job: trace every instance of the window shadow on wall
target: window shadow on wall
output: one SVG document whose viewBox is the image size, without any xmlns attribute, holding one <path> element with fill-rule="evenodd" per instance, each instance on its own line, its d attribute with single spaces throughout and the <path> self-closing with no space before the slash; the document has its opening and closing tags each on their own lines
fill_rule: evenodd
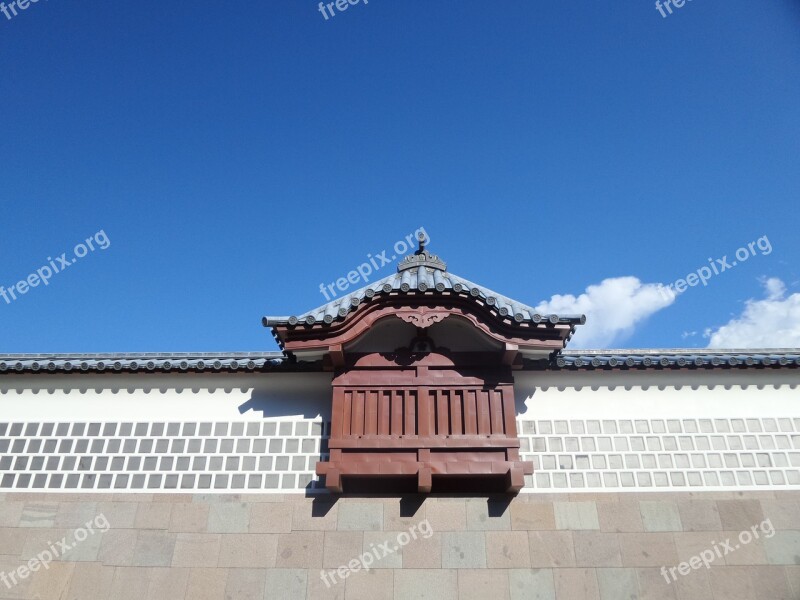
<svg viewBox="0 0 800 600">
<path fill-rule="evenodd" d="M 264 418 L 294 417 L 311 419 L 320 417 L 327 422 L 330 418 L 331 390 L 330 379 L 326 377 L 311 377 L 306 374 L 283 374 L 272 376 L 264 387 L 258 387 L 253 390 L 249 399 L 238 407 L 240 415 L 250 411 L 261 412 Z"/>
<path fill-rule="evenodd" d="M 321 421 L 322 430 L 318 433 L 312 430 L 302 437 L 313 438 L 320 437 L 319 453 L 316 458 L 319 463 L 327 459 L 330 418 L 331 388 L 329 379 L 324 377 L 309 377 L 302 374 L 293 374 L 282 376 L 272 376 L 269 387 L 253 389 L 249 399 L 236 407 L 241 415 L 252 411 L 260 414 L 261 418 L 272 421 L 310 419 Z M 318 498 L 320 490 L 324 490 L 325 478 L 314 475 L 305 486 L 306 496 L 313 496 L 312 515 L 324 517 L 336 501 L 328 495 Z M 288 435 L 298 436 L 294 432 Z"/>
<path fill-rule="evenodd" d="M 487 513 L 489 519 L 497 519 L 505 516 L 516 494 L 470 494 L 466 493 L 460 494 L 427 494 L 409 493 L 399 495 L 399 516 L 403 518 L 410 518 L 415 517 L 428 499 L 446 498 L 479 499 L 487 502 Z M 321 518 L 326 517 L 342 496 L 338 494 L 332 494 L 307 491 L 306 496 L 312 499 L 312 517 Z M 388 498 L 397 498 L 399 494 L 362 493 L 347 493 L 346 498 L 372 498 L 378 500 Z"/>
</svg>

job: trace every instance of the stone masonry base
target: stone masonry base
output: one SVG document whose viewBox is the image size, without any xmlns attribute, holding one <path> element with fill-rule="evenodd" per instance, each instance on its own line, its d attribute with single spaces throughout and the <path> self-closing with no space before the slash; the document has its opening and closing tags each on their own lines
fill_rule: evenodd
<svg viewBox="0 0 800 600">
<path fill-rule="evenodd" d="M 0 494 L 0 599 L 118 600 L 335 598 L 343 600 L 432 599 L 619 600 L 641 598 L 685 600 L 800 599 L 800 492 L 759 492 L 552 494 L 526 494 L 515 497 L 348 497 L 254 494 L 242 495 L 13 493 Z M 71 550 L 58 544 L 64 537 Z"/>
</svg>

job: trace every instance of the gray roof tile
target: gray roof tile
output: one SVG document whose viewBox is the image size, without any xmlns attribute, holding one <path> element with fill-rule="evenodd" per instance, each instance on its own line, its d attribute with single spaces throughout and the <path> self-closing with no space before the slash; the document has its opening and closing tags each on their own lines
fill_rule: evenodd
<svg viewBox="0 0 800 600">
<path fill-rule="evenodd" d="M 766 349 L 736 350 L 690 349 L 634 350 L 593 350 L 562 352 L 540 367 L 550 369 L 582 370 L 615 368 L 620 369 L 665 368 L 670 369 L 776 367 L 800 367 L 800 349 Z"/>
<path fill-rule="evenodd" d="M 140 353 L 122 354 L 118 353 L 98 354 L 0 354 L 0 374 L 28 372 L 72 372 L 76 373 L 99 372 L 121 373 L 126 372 L 177 372 L 260 371 L 277 369 L 289 364 L 285 355 L 280 352 L 264 353 L 242 353 Z"/>
<path fill-rule="evenodd" d="M 87 373 L 176 372 L 181 373 L 212 372 L 255 372 L 295 370 L 309 371 L 322 370 L 322 362 L 312 363 L 293 362 L 281 352 L 234 352 L 230 353 L 130 353 L 86 354 L 0 354 L 0 375 L 22 373 Z M 558 353 L 548 360 L 525 360 L 524 368 L 531 370 L 657 369 L 716 369 L 797 368 L 800 364 L 800 349 L 707 350 L 701 349 L 624 349 L 620 350 L 584 350 Z"/>
<path fill-rule="evenodd" d="M 540 314 L 534 308 L 514 300 L 445 270 L 443 263 L 425 251 L 424 256 L 428 257 L 424 261 L 411 255 L 401 262 L 397 272 L 369 284 L 364 287 L 300 315 L 286 316 L 267 316 L 262 319 L 263 326 L 270 327 L 282 325 L 314 324 L 319 323 L 330 324 L 344 318 L 361 304 L 381 295 L 456 295 L 469 298 L 488 306 L 493 313 L 514 323 L 541 323 L 578 325 L 585 322 L 585 315 L 562 315 Z M 428 266 L 417 266 L 421 262 Z"/>
</svg>

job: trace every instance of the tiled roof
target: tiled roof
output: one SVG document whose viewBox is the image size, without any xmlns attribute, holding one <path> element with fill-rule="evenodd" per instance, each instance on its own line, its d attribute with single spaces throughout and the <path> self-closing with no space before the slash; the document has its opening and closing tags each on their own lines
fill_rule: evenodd
<svg viewBox="0 0 800 600">
<path fill-rule="evenodd" d="M 438 256 L 428 253 L 421 241 L 420 250 L 400 262 L 397 272 L 318 308 L 298 316 L 262 318 L 264 326 L 331 323 L 346 316 L 360 305 L 381 294 L 404 295 L 436 294 L 466 297 L 485 305 L 499 318 L 516 324 L 539 323 L 578 325 L 585 322 L 585 315 L 538 314 L 535 309 L 446 271 L 446 265 Z M 190 353 L 23 354 L 0 354 L 0 374 L 31 373 L 235 372 L 291 371 L 322 371 L 322 362 L 297 362 L 283 352 L 241 352 L 219 353 L 197 352 Z M 800 367 L 800 349 L 713 350 L 693 349 L 618 349 L 561 351 L 544 360 L 524 360 L 524 368 L 534 370 L 628 369 L 733 368 Z"/>
<path fill-rule="evenodd" d="M 626 369 L 669 368 L 673 369 L 688 368 L 737 368 L 760 367 L 800 367 L 800 349 L 709 350 L 705 349 L 668 349 L 640 350 L 591 350 L 563 352 L 555 356 L 545 365 L 539 368 L 550 369 L 583 370 L 617 368 Z"/>
<path fill-rule="evenodd" d="M 322 369 L 322 362 L 293 362 L 281 352 L 234 352 L 226 353 L 40 354 L 0 354 L 0 374 L 31 373 L 88 373 L 209 372 L 317 371 Z M 800 364 L 800 349 L 713 350 L 693 349 L 621 349 L 617 350 L 584 350 L 558 353 L 549 360 L 526 360 L 523 368 L 532 370 L 665 369 L 797 368 Z"/>
<path fill-rule="evenodd" d="M 444 263 L 436 256 L 424 251 L 405 258 L 398 266 L 397 272 L 298 316 L 263 317 L 262 322 L 265 327 L 304 324 L 331 324 L 345 317 L 363 303 L 368 302 L 374 297 L 382 295 L 454 295 L 472 299 L 486 305 L 494 315 L 511 323 L 539 323 L 579 325 L 585 322 L 585 315 L 567 315 L 541 314 L 533 308 L 447 271 Z"/>
<path fill-rule="evenodd" d="M 235 352 L 233 353 L 143 353 L 123 354 L 119 353 L 99 354 L 0 354 L 0 373 L 40 372 L 44 373 L 65 372 L 109 372 L 113 373 L 132 372 L 187 372 L 226 372 L 275 370 L 290 364 L 285 355 L 280 352 Z"/>
</svg>

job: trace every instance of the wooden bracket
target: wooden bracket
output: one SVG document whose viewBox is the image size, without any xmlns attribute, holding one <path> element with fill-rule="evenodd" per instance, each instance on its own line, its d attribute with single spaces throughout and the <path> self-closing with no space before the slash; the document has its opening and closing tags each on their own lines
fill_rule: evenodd
<svg viewBox="0 0 800 600">
<path fill-rule="evenodd" d="M 513 364 L 519 352 L 519 346 L 515 344 L 507 343 L 506 342 L 502 361 L 504 365 L 509 365 L 509 366 Z"/>
<path fill-rule="evenodd" d="M 345 365 L 343 349 L 341 344 L 337 344 L 329 347 L 328 352 L 332 363 L 335 368 L 341 368 Z"/>
</svg>

